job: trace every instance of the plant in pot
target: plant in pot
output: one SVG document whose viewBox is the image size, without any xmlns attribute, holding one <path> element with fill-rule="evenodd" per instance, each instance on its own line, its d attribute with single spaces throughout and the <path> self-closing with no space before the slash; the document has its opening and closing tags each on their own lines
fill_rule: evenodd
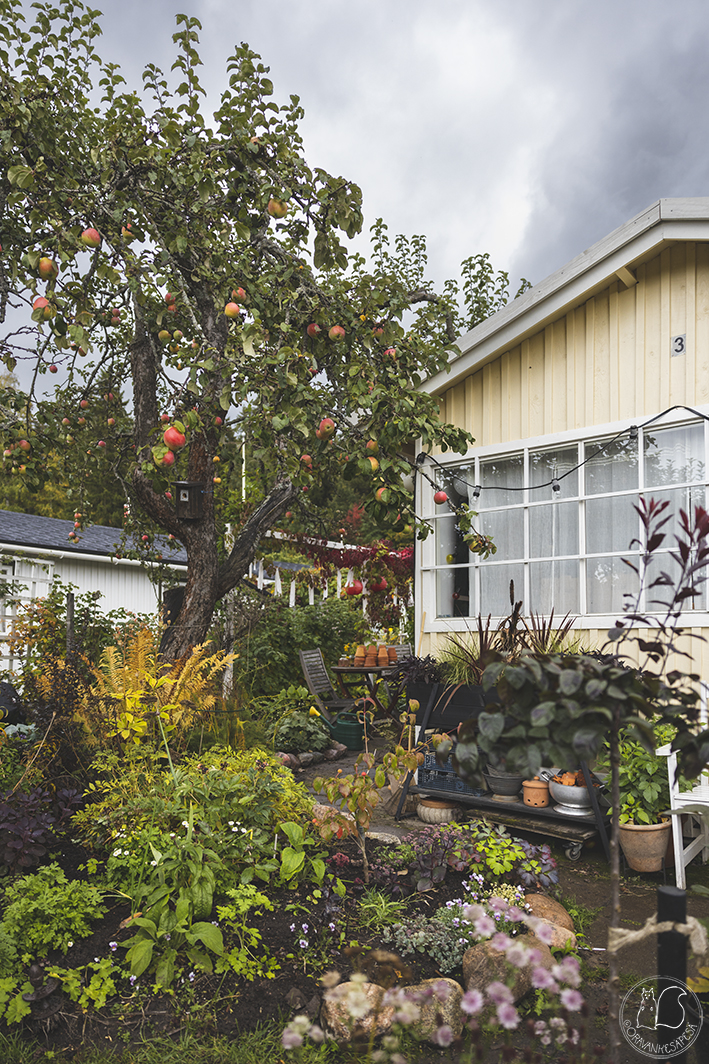
<svg viewBox="0 0 709 1064">
<path fill-rule="evenodd" d="M 670 804 L 667 758 L 656 754 L 655 749 L 673 740 L 677 730 L 670 725 L 654 723 L 651 728 L 639 730 L 624 729 L 619 736 L 620 763 L 619 768 L 619 842 L 629 866 L 635 871 L 648 872 L 661 870 L 667 848 L 672 821 L 662 814 L 668 811 Z M 602 769 L 609 765 L 607 754 L 600 759 L 597 768 Z"/>
</svg>

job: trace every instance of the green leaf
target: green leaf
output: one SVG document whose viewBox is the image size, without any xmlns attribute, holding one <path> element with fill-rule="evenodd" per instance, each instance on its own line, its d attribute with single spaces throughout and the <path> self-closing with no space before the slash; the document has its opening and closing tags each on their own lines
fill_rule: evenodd
<svg viewBox="0 0 709 1064">
<path fill-rule="evenodd" d="M 279 829 L 285 834 L 292 846 L 302 847 L 305 839 L 305 833 L 302 825 L 292 822 L 284 822 L 279 825 Z"/>
<path fill-rule="evenodd" d="M 531 722 L 534 727 L 544 727 L 553 721 L 556 707 L 554 702 L 546 702 L 538 705 L 531 711 L 530 718 Z"/>
<path fill-rule="evenodd" d="M 478 726 L 482 737 L 493 743 L 497 741 L 504 730 L 505 720 L 503 713 L 487 713 L 483 711 L 478 718 Z"/>
<path fill-rule="evenodd" d="M 177 951 L 172 948 L 168 948 L 161 957 L 156 968 L 155 979 L 156 984 L 165 988 L 169 987 L 173 981 L 175 973 L 175 962 L 177 955 Z"/>
<path fill-rule="evenodd" d="M 200 921 L 193 924 L 187 936 L 188 941 L 200 941 L 215 954 L 222 955 L 224 947 L 222 931 L 212 923 L 205 921 Z"/>
<path fill-rule="evenodd" d="M 130 965 L 131 974 L 139 976 L 147 969 L 151 962 L 153 954 L 154 944 L 153 940 L 147 937 L 138 939 L 135 943 L 128 951 L 126 955 L 126 959 Z"/>
<path fill-rule="evenodd" d="M 297 852 L 290 847 L 286 847 L 282 852 L 281 857 L 281 878 L 287 881 L 291 879 L 300 872 L 304 865 L 305 859 L 305 852 Z"/>
<path fill-rule="evenodd" d="M 566 696 L 571 696 L 576 693 L 583 681 L 583 675 L 579 672 L 567 669 L 562 671 L 559 677 L 559 689 L 560 693 Z"/>
</svg>

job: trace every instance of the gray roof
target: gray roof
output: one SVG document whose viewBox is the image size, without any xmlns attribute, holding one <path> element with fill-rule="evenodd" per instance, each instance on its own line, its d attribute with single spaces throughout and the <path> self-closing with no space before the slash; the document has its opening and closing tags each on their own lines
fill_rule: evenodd
<svg viewBox="0 0 709 1064">
<path fill-rule="evenodd" d="M 73 521 L 4 510 L 0 510 L 0 546 L 6 548 L 14 546 L 44 550 L 57 550 L 68 556 L 72 554 L 108 557 L 113 556 L 119 548 L 122 530 L 102 525 L 92 525 L 79 532 L 78 544 L 67 539 L 74 526 Z M 164 536 L 156 536 L 154 542 L 162 551 L 166 562 L 187 565 L 187 555 L 182 545 L 175 546 Z M 136 544 L 129 541 L 129 547 L 135 549 Z"/>
</svg>

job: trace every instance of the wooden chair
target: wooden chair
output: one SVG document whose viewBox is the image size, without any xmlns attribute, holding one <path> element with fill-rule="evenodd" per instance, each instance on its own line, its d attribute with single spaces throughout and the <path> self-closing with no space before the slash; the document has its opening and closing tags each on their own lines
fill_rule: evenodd
<svg viewBox="0 0 709 1064">
<path fill-rule="evenodd" d="M 319 709 L 327 719 L 331 721 L 331 712 L 338 712 L 344 710 L 352 710 L 356 704 L 355 700 L 341 697 L 333 686 L 326 668 L 320 648 L 298 652 L 306 684 Z"/>
<path fill-rule="evenodd" d="M 672 831 L 675 867 L 676 886 L 680 889 L 686 889 L 686 879 L 685 868 L 695 856 L 701 853 L 703 864 L 709 859 L 709 778 L 704 773 L 700 776 L 691 790 L 680 792 L 675 779 L 677 760 L 676 753 L 671 752 L 671 743 L 656 750 L 658 755 L 667 757 L 670 795 L 670 809 L 679 811 L 672 816 Z M 686 806 L 706 806 L 706 813 L 686 812 Z M 685 847 L 684 840 L 685 832 L 692 832 L 692 837 Z M 686 817 L 688 822 L 687 828 L 683 829 L 682 820 Z"/>
<path fill-rule="evenodd" d="M 408 658 L 412 657 L 412 649 L 410 644 L 401 644 L 394 647 L 397 653 L 397 664 Z"/>
</svg>

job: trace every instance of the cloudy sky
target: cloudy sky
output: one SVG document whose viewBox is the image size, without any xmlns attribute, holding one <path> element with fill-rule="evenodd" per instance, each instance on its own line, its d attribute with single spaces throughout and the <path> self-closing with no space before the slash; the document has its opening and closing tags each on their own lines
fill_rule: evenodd
<svg viewBox="0 0 709 1064">
<path fill-rule="evenodd" d="M 138 85 L 141 67 L 151 60 L 167 71 L 171 63 L 176 10 L 200 18 L 204 84 L 213 103 L 226 83 L 225 62 L 235 43 L 246 41 L 270 67 L 277 102 L 298 93 L 306 112 L 303 131 L 308 162 L 356 181 L 363 189 L 366 222 L 383 217 L 392 233 L 427 234 L 431 279 L 437 284 L 456 274 L 462 258 L 488 250 L 496 266 L 535 283 L 660 197 L 709 195 L 709 63 L 709 6 L 701 0 L 511 0 L 219 0 L 93 0 L 105 13 L 99 54 L 121 64 L 130 84 Z"/>
</svg>

